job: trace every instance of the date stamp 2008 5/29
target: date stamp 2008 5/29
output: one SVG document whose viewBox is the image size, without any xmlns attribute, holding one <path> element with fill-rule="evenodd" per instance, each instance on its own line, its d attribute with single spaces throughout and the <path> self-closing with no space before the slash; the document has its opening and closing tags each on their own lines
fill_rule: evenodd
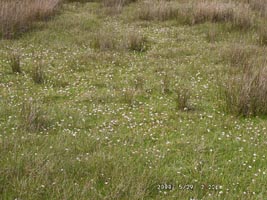
<svg viewBox="0 0 267 200">
<path fill-rule="evenodd" d="M 178 184 L 176 189 L 176 187 L 172 184 L 164 183 L 163 184 L 159 184 L 157 185 L 157 189 L 161 191 L 163 190 L 167 191 L 165 190 L 175 190 L 175 189 L 188 191 L 192 190 L 191 191 L 196 189 L 207 190 L 211 190 L 216 191 L 221 189 L 221 186 L 216 184 L 203 184 L 199 185 L 189 184 Z"/>
</svg>

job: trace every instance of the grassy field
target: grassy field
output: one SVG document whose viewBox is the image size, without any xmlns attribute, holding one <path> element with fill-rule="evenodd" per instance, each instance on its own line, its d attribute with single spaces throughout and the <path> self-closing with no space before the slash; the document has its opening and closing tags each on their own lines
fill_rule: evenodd
<svg viewBox="0 0 267 200">
<path fill-rule="evenodd" d="M 46 21 L 37 20 L 25 34 L 7 34 L 14 39 L 6 38 L 0 39 L 0 199 L 7 200 L 65 199 L 94 200 L 114 199 L 137 200 L 168 199 L 223 200 L 263 200 L 267 198 L 267 132 L 266 128 L 267 100 L 267 27 L 267 2 L 263 0 L 255 1 L 216 2 L 158 1 L 104 1 L 70 1 L 62 4 L 57 15 Z"/>
</svg>

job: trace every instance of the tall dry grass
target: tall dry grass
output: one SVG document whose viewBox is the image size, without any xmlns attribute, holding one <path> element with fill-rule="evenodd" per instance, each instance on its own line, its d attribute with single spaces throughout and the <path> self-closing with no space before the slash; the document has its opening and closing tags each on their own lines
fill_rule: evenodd
<svg viewBox="0 0 267 200">
<path fill-rule="evenodd" d="M 260 12 L 260 13 L 263 17 L 267 17 L 267 0 L 250 0 L 249 3 L 252 9 L 257 11 Z"/>
<path fill-rule="evenodd" d="M 207 21 L 214 22 L 224 22 L 233 20 L 234 16 L 234 5 L 231 3 L 208 2 L 207 2 L 200 2 L 198 3 L 193 5 L 192 10 L 192 23 L 195 24 L 202 23 Z"/>
<path fill-rule="evenodd" d="M 266 50 L 262 50 L 253 46 L 248 46 L 236 45 L 231 48 L 228 53 L 228 60 L 230 61 L 231 65 L 227 72 L 228 76 L 223 84 L 221 93 L 225 103 L 227 111 L 237 115 L 248 116 L 267 115 L 267 67 Z"/>
<path fill-rule="evenodd" d="M 138 1 L 136 0 L 102 0 L 103 5 L 107 7 L 116 7 L 120 6 L 121 7 L 130 3 Z"/>
<path fill-rule="evenodd" d="M 106 13 L 110 15 L 118 14 L 122 12 L 123 7 L 129 4 L 138 1 L 136 0 L 101 0 L 103 6 L 106 10 Z"/>
<path fill-rule="evenodd" d="M 191 12 L 187 12 L 189 13 L 189 23 L 191 20 L 191 24 L 197 24 L 207 22 L 227 22 L 231 24 L 233 28 L 237 28 L 242 30 L 246 30 L 252 28 L 253 24 L 254 17 L 251 10 L 249 6 L 245 4 L 239 4 L 231 2 L 230 3 L 216 2 L 212 2 L 204 1 L 193 5 Z"/>
<path fill-rule="evenodd" d="M 19 0 L 21 1 L 15 0 L 0 0 L 0 35 L 5 38 L 10 38 L 14 37 L 17 33 L 24 32 L 28 30 L 34 21 L 42 19 L 46 19 L 50 16 L 55 13 L 55 12 L 58 7 L 61 0 Z"/>
<path fill-rule="evenodd" d="M 176 18 L 178 15 L 178 7 L 172 2 L 167 2 L 163 0 L 156 1 L 150 0 L 144 2 L 139 9 L 138 13 L 137 14 L 139 19 L 144 20 L 157 20 L 162 21 Z"/>
<path fill-rule="evenodd" d="M 179 20 L 183 23 L 191 25 L 203 23 L 208 22 L 215 22 L 213 23 L 222 22 L 227 22 L 232 24 L 233 28 L 243 29 L 242 30 L 251 28 L 253 25 L 253 14 L 251 8 L 246 4 L 231 2 L 201 1 L 193 3 L 188 2 L 184 3 L 179 3 L 171 1 L 158 0 L 154 1 L 152 0 L 148 0 L 143 3 L 139 9 L 138 13 L 138 18 L 144 20 L 156 20 L 163 21 L 173 19 Z"/>
<path fill-rule="evenodd" d="M 243 116 L 247 116 L 266 115 L 267 113 L 267 69 L 266 64 L 258 68 L 252 68 L 248 69 L 242 73 L 232 77 L 228 79 L 224 89 L 224 96 L 227 110 L 232 113 Z"/>
<path fill-rule="evenodd" d="M 260 26 L 258 31 L 259 39 L 259 43 L 262 45 L 267 45 L 267 24 L 266 22 L 264 23 Z"/>
</svg>

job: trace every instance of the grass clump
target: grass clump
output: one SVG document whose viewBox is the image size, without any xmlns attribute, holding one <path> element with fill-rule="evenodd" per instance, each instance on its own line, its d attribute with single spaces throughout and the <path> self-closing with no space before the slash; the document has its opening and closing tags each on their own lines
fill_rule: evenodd
<svg viewBox="0 0 267 200">
<path fill-rule="evenodd" d="M 132 51 L 141 52 L 142 52 L 146 51 L 148 47 L 147 45 L 148 41 L 146 37 L 141 34 L 137 32 L 134 32 L 134 31 L 127 34 L 125 41 L 126 39 L 126 48 Z"/>
<path fill-rule="evenodd" d="M 22 105 L 21 113 L 20 113 L 22 121 L 21 128 L 22 126 L 23 130 L 31 132 L 35 132 L 40 131 L 46 128 L 48 124 L 47 116 L 46 114 L 43 110 L 38 102 L 32 99 L 29 100 L 24 102 Z"/>
<path fill-rule="evenodd" d="M 230 47 L 224 57 L 230 61 L 230 68 L 227 68 L 227 77 L 224 84 L 221 84 L 222 96 L 226 106 L 225 108 L 227 112 L 232 113 L 239 116 L 252 116 L 267 115 L 267 68 L 266 51 L 261 49 L 254 46 L 246 46 L 238 44 L 233 45 L 235 46 Z"/>
<path fill-rule="evenodd" d="M 32 74 L 32 78 L 35 83 L 38 84 L 43 84 L 45 81 L 46 76 L 45 75 L 44 69 L 43 69 L 44 67 L 42 63 L 38 63 L 33 70 Z"/>
<path fill-rule="evenodd" d="M 138 12 L 138 18 L 142 20 L 156 20 L 163 21 L 171 19 L 173 19 L 178 16 L 177 15 L 178 9 L 174 5 L 172 2 L 162 1 L 164 0 L 155 1 L 149 0 L 151 1 L 147 1 L 142 5 L 141 6 Z"/>
<path fill-rule="evenodd" d="M 148 41 L 146 37 L 140 33 L 135 31 L 131 31 L 124 35 L 122 40 L 119 40 L 119 39 L 115 32 L 111 30 L 103 30 L 105 29 L 101 30 L 95 34 L 94 35 L 92 40 L 91 45 L 93 48 L 98 49 L 102 51 L 115 50 L 126 50 L 138 52 L 145 52 L 148 48 Z"/>
<path fill-rule="evenodd" d="M 189 88 L 184 86 L 180 86 L 176 91 L 176 108 L 181 111 L 188 111 L 193 109 L 192 105 L 190 103 L 191 97 L 191 93 Z"/>
<path fill-rule="evenodd" d="M 170 93 L 171 92 L 170 85 L 171 84 L 170 77 L 169 73 L 165 72 L 163 73 L 163 77 L 161 81 L 161 92 L 164 94 Z"/>
<path fill-rule="evenodd" d="M 260 69 L 259 69 L 254 72 L 247 72 L 241 75 L 228 80 L 228 83 L 225 88 L 224 94 L 227 110 L 230 112 L 239 115 L 246 116 L 267 115 L 267 81 L 266 77 L 267 75 L 267 68 L 265 67 Z"/>
<path fill-rule="evenodd" d="M 22 73 L 22 71 L 20 61 L 20 55 L 17 53 L 12 53 L 11 57 L 10 58 L 10 65 L 13 73 Z"/>
<path fill-rule="evenodd" d="M 225 51 L 223 56 L 225 60 L 227 60 L 230 62 L 231 66 L 240 68 L 240 67 L 244 68 L 248 67 L 250 60 L 255 55 L 258 50 L 256 47 L 242 44 L 234 44 L 229 47 L 228 47 L 227 51 Z"/>
<path fill-rule="evenodd" d="M 241 30 L 247 30 L 252 28 L 253 26 L 254 17 L 249 6 L 245 5 L 239 5 L 241 6 L 236 6 L 235 9 L 234 16 L 231 22 L 232 23 L 232 27 Z"/>
<path fill-rule="evenodd" d="M 93 39 L 91 43 L 91 46 L 94 48 L 99 49 L 103 51 L 115 49 L 117 48 L 115 35 L 112 31 L 106 30 L 102 30 L 98 32 L 93 36 Z"/>
<path fill-rule="evenodd" d="M 143 91 L 145 83 L 145 78 L 141 75 L 139 75 L 141 74 L 137 75 L 134 81 L 135 90 L 138 90 Z"/>
<path fill-rule="evenodd" d="M 231 24 L 232 28 L 236 28 L 242 30 L 247 30 L 253 26 L 253 16 L 250 7 L 246 5 L 242 4 L 238 4 L 231 2 L 226 3 L 222 2 L 215 2 L 203 1 L 193 4 L 187 3 L 186 6 L 180 6 L 177 16 L 179 16 L 179 19 L 183 19 L 183 23 L 191 25 L 201 24 L 202 23 L 209 22 L 214 23 L 218 23 L 222 22 Z"/>
<path fill-rule="evenodd" d="M 9 39 L 14 37 L 17 33 L 26 32 L 35 20 L 45 19 L 50 16 L 54 14 L 61 0 L 48 0 L 44 1 L 40 0 L 28 0 L 14 1 L 2 0 L 0 3 L 0 34 L 3 38 L 7 38 Z"/>
<path fill-rule="evenodd" d="M 267 45 L 267 23 L 263 24 L 265 25 L 260 26 L 258 33 L 259 37 L 259 43 L 262 45 Z"/>
<path fill-rule="evenodd" d="M 197 24 L 209 21 L 210 22 L 224 22 L 231 21 L 234 17 L 234 5 L 230 3 L 210 2 L 201 2 L 194 5 L 193 5 L 191 13 L 189 11 L 188 15 L 192 14 L 192 22 L 190 23 L 194 24 Z"/>
<path fill-rule="evenodd" d="M 136 95 L 136 90 L 133 88 L 126 88 L 124 89 L 123 90 L 123 101 L 129 105 L 133 105 L 135 101 Z"/>
<path fill-rule="evenodd" d="M 212 27 L 208 29 L 206 36 L 208 42 L 213 43 L 216 41 L 217 35 L 217 31 L 215 27 L 213 25 Z"/>
<path fill-rule="evenodd" d="M 262 17 L 266 17 L 267 15 L 267 0 L 250 0 L 249 3 L 250 7 L 254 10 L 260 12 L 260 13 Z"/>
</svg>

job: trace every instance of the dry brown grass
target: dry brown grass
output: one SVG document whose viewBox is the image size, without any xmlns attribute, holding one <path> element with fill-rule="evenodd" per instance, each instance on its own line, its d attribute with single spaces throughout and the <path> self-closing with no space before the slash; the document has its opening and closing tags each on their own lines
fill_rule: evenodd
<svg viewBox="0 0 267 200">
<path fill-rule="evenodd" d="M 45 113 L 38 102 L 38 101 L 31 99 L 26 101 L 25 101 L 22 106 L 21 113 L 21 120 L 22 118 L 21 127 L 22 129 L 29 132 L 33 132 L 40 131 L 47 128 L 49 123 L 48 120 L 47 114 Z"/>
<path fill-rule="evenodd" d="M 23 0 L 19 1 L 13 0 L 1 0 L 0 5 L 0 35 L 5 38 L 10 38 L 14 37 L 16 33 L 21 32 L 28 30 L 30 26 L 34 21 L 47 18 L 53 14 L 58 6 L 61 0 Z"/>
<path fill-rule="evenodd" d="M 234 29 L 235 28 L 243 30 L 247 30 L 253 27 L 254 23 L 254 16 L 249 6 L 244 4 L 242 4 L 235 7 L 234 16 L 231 22 Z"/>
<path fill-rule="evenodd" d="M 133 51 L 139 52 L 143 52 L 147 50 L 148 47 L 147 46 L 148 42 L 146 37 L 140 33 L 139 32 L 131 31 L 130 33 L 126 35 L 125 40 L 125 45 L 126 49 Z"/>
<path fill-rule="evenodd" d="M 226 108 L 227 111 L 234 114 L 244 116 L 250 116 L 263 115 L 267 114 L 267 67 L 266 50 L 260 48 L 256 46 L 248 46 L 237 44 L 228 49 L 231 49 L 224 56 L 228 55 L 227 58 L 230 61 L 231 65 L 227 70 L 227 77 L 222 87 L 222 96 L 225 102 Z"/>
<path fill-rule="evenodd" d="M 91 45 L 93 48 L 100 49 L 102 51 L 113 50 L 118 48 L 117 45 L 116 37 L 115 33 L 111 30 L 100 30 L 93 35 Z"/>
<path fill-rule="evenodd" d="M 249 67 L 250 60 L 257 55 L 258 51 L 257 47 L 255 46 L 250 46 L 242 44 L 236 43 L 238 44 L 232 44 L 229 48 L 228 46 L 226 51 L 224 51 L 223 56 L 225 60 L 229 61 L 231 67 L 236 67 L 241 68 L 239 67 L 245 68 Z"/>
<path fill-rule="evenodd" d="M 142 20 L 157 20 L 162 21 L 172 19 L 178 16 L 178 8 L 171 2 L 167 2 L 163 0 L 155 1 L 151 0 L 143 3 L 139 9 L 138 14 L 138 18 Z"/>
<path fill-rule="evenodd" d="M 267 0 L 250 0 L 249 3 L 252 9 L 257 11 L 260 12 L 260 13 L 263 17 L 267 17 Z"/>
<path fill-rule="evenodd" d="M 265 24 L 262 24 L 259 28 L 258 32 L 259 38 L 259 43 L 262 45 L 267 45 L 267 23 L 263 23 Z"/>
<path fill-rule="evenodd" d="M 102 0 L 103 5 L 106 7 L 116 7 L 120 6 L 121 7 L 130 3 L 138 1 L 136 0 Z"/>
<path fill-rule="evenodd" d="M 267 115 L 267 68 L 266 63 L 260 67 L 254 67 L 247 69 L 242 73 L 236 75 L 228 79 L 224 89 L 224 96 L 227 110 L 230 112 L 239 115 L 246 116 Z"/>
<path fill-rule="evenodd" d="M 130 3 L 138 1 L 136 0 L 102 0 L 102 6 L 106 8 L 106 12 L 107 14 L 112 15 L 121 13 L 123 6 L 128 5 Z"/>
<path fill-rule="evenodd" d="M 222 22 L 231 21 L 234 17 L 234 6 L 232 3 L 228 3 L 208 2 L 200 2 L 198 3 L 193 5 L 192 10 L 192 24 L 196 24 L 201 23 L 208 21 L 213 22 Z"/>
<path fill-rule="evenodd" d="M 206 1 L 201 1 L 193 3 L 180 3 L 169 1 L 160 0 L 154 1 L 150 0 L 144 2 L 139 9 L 138 14 L 138 18 L 144 20 L 156 20 L 163 21 L 173 19 L 179 20 L 183 23 L 192 25 L 197 24 L 208 22 L 218 23 L 219 22 L 228 22 L 232 24 L 233 28 L 244 29 L 248 29 L 252 27 L 253 23 L 253 16 L 252 12 L 250 8 L 247 4 L 236 3 L 232 2 L 224 3 L 226 2 Z"/>
<path fill-rule="evenodd" d="M 215 22 L 213 23 L 222 22 L 227 22 L 231 23 L 233 28 L 237 28 L 242 30 L 246 30 L 252 27 L 253 25 L 253 15 L 248 5 L 244 4 L 227 3 L 217 2 L 210 2 L 204 1 L 206 2 L 200 2 L 196 4 L 194 4 L 192 8 L 191 15 L 188 11 L 190 19 L 189 22 L 191 21 L 191 24 L 197 24 L 207 22 Z"/>
</svg>

